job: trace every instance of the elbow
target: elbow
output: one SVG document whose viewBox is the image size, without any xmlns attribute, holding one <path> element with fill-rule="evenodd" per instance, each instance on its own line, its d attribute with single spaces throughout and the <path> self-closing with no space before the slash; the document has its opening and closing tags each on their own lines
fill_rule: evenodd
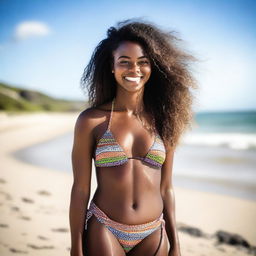
<svg viewBox="0 0 256 256">
<path fill-rule="evenodd" d="M 90 189 L 84 189 L 79 186 L 78 186 L 74 183 L 71 190 L 71 197 L 74 198 L 78 198 L 84 201 L 87 201 L 88 203 L 90 196 Z"/>
<path fill-rule="evenodd" d="M 161 186 L 161 196 L 163 200 L 167 198 L 170 198 L 173 194 L 173 188 L 172 184 L 169 184 L 165 186 Z"/>
</svg>

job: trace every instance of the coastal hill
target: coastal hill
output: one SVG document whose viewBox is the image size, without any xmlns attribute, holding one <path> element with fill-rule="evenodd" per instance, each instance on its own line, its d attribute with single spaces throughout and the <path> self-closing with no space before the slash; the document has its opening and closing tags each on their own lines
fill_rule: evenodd
<svg viewBox="0 0 256 256">
<path fill-rule="evenodd" d="M 40 92 L 12 86 L 8 84 L 0 82 L 0 111 L 14 111 L 16 112 L 23 111 L 21 112 L 28 111 L 81 111 L 86 108 L 87 103 L 82 101 L 78 101 L 59 99 L 54 98 Z"/>
</svg>

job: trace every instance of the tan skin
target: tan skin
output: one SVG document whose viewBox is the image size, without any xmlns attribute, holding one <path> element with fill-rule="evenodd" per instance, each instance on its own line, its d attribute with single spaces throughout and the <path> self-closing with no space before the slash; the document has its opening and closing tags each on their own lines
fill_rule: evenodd
<svg viewBox="0 0 256 256">
<path fill-rule="evenodd" d="M 175 218 L 175 202 L 172 181 L 172 170 L 174 149 L 166 148 L 166 159 L 161 169 L 155 169 L 137 159 L 129 159 L 127 164 L 116 167 L 101 167 L 96 168 L 97 181 L 98 185 L 93 198 L 96 205 L 112 219 L 118 222 L 128 224 L 141 224 L 157 219 L 163 211 L 166 224 L 163 233 L 163 238 L 157 253 L 158 256 L 180 256 L 180 251 Z M 110 128 L 116 140 L 125 152 L 128 157 L 137 156 L 145 156 L 154 140 L 154 135 L 148 131 L 146 124 L 150 122 L 147 114 L 143 112 L 142 95 L 151 73 L 151 67 L 150 62 L 139 44 L 131 42 L 123 42 L 113 53 L 114 60 L 113 73 L 117 82 L 117 91 L 112 119 Z M 86 212 L 90 195 L 90 188 L 92 160 L 97 143 L 107 128 L 111 109 L 111 102 L 99 107 L 82 112 L 78 118 L 75 129 L 72 157 L 74 181 L 71 193 L 70 210 L 71 244 L 71 256 L 84 256 L 82 249 L 82 237 Z M 117 256 L 125 255 L 124 250 L 111 232 L 93 216 L 88 222 L 88 227 L 85 240 L 86 256 L 108 255 Z M 159 245 L 161 229 L 158 229 L 131 250 L 127 255 L 153 255 Z M 141 77 L 136 81 L 127 81 L 126 77 Z M 141 118 L 136 114 L 140 110 Z M 168 240 L 170 245 L 168 253 Z"/>
</svg>

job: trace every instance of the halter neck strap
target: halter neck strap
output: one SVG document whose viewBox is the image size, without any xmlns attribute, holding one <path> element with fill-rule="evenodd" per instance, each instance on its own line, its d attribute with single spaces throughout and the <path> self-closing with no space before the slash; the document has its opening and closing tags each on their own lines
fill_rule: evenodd
<svg viewBox="0 0 256 256">
<path fill-rule="evenodd" d="M 112 119 L 114 107 L 114 105 L 115 97 L 112 101 L 111 111 L 109 121 L 107 130 L 109 131 L 110 129 Z"/>
</svg>

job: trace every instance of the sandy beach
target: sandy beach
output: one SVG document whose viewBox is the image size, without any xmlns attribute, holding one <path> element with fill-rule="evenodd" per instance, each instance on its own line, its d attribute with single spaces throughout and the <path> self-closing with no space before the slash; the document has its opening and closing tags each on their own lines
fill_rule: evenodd
<svg viewBox="0 0 256 256">
<path fill-rule="evenodd" d="M 11 155 L 16 151 L 49 140 L 73 130 L 78 113 L 46 113 L 10 115 L 0 113 L 0 140 L 1 144 L 0 153 L 1 164 L 0 181 L 0 256 L 21 255 L 69 255 L 70 244 L 69 223 L 68 215 L 70 194 L 73 178 L 71 174 L 37 166 L 20 161 Z M 179 234 L 182 256 L 193 255 L 199 256 L 244 255 L 255 255 L 243 246 L 236 246 L 218 242 L 217 236 L 213 235 L 218 231 L 224 231 L 230 234 L 238 234 L 252 246 L 256 246 L 255 220 L 256 216 L 256 202 L 222 195 L 175 187 L 176 217 L 179 228 Z M 93 191 L 95 188 L 95 177 L 93 177 Z"/>
</svg>

